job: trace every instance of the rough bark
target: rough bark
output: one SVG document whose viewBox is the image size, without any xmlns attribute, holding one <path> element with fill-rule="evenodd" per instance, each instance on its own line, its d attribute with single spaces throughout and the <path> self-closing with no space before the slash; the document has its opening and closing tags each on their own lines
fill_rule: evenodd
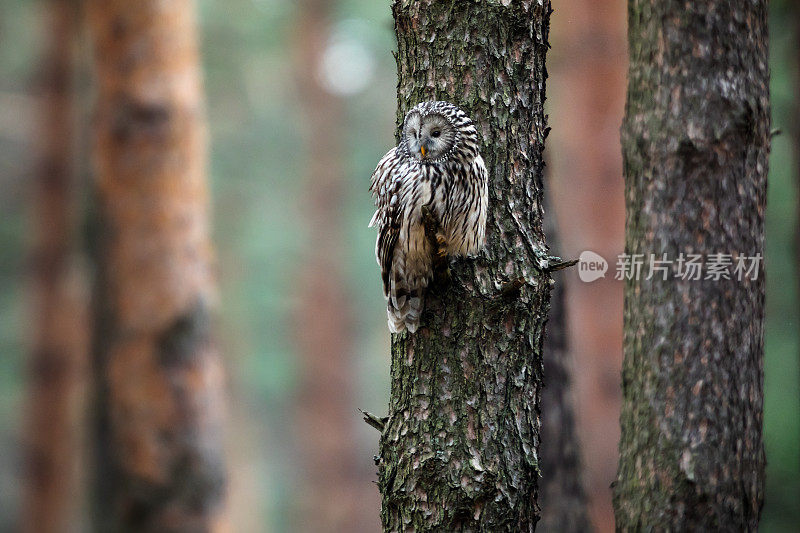
<svg viewBox="0 0 800 533">
<path fill-rule="evenodd" d="M 300 376 L 296 432 L 299 455 L 300 487 L 295 524 L 298 531 L 360 532 L 375 531 L 378 526 L 375 510 L 380 502 L 371 481 L 373 474 L 369 464 L 359 461 L 353 439 L 358 421 L 354 398 L 353 338 L 352 305 L 343 268 L 345 195 L 346 184 L 343 154 L 347 153 L 344 136 L 333 134 L 345 124 L 344 102 L 321 85 L 317 70 L 327 46 L 332 15 L 337 2 L 332 0 L 304 0 L 298 3 L 295 49 L 297 90 L 303 114 L 306 170 L 303 218 L 310 237 L 298 285 L 300 304 L 294 318 L 295 337 L 300 361 Z"/>
<path fill-rule="evenodd" d="M 662 280 L 660 276 L 628 280 L 625 287 L 622 435 L 614 501 L 618 530 L 756 530 L 763 498 L 764 458 L 762 435 L 764 277 L 762 269 L 756 280 Z M 627 212 L 626 252 L 630 254 L 665 254 L 675 260 L 679 253 L 763 255 L 767 165 L 770 120 L 769 111 L 766 0 L 705 2 L 641 1 L 629 3 L 630 70 L 626 114 L 622 130 Z"/>
<path fill-rule="evenodd" d="M 549 138 L 546 157 L 552 179 L 548 183 L 557 216 L 562 255 L 576 258 L 583 250 L 591 250 L 608 259 L 613 268 L 614 258 L 623 251 L 625 210 L 619 130 L 624 108 L 627 63 L 626 28 L 626 0 L 574 0 L 556 3 L 552 21 L 552 49 L 548 58 L 551 121 L 557 125 Z M 621 389 L 623 286 L 611 273 L 591 283 L 583 283 L 575 273 L 566 274 L 568 349 L 575 368 L 576 418 L 578 434 L 582 441 L 583 469 L 592 526 L 599 533 L 607 533 L 615 529 L 610 486 L 615 477 L 618 454 Z"/>
<path fill-rule="evenodd" d="M 88 4 L 88 18 L 92 35 L 97 92 L 94 153 L 98 224 L 96 328 L 93 348 L 96 368 L 97 405 L 96 528 L 101 531 L 216 531 L 223 527 L 224 472 L 221 445 L 223 371 L 209 325 L 215 301 L 209 233 L 208 195 L 206 181 L 206 131 L 193 4 L 191 0 L 155 1 L 91 0 Z"/>
<path fill-rule="evenodd" d="M 85 383 L 83 379 L 88 346 L 87 297 L 80 270 L 76 265 L 76 203 L 73 141 L 74 137 L 74 110 L 73 83 L 77 26 L 77 4 L 70 0 L 51 0 L 45 3 L 47 20 L 48 41 L 39 82 L 41 120 L 38 138 L 41 144 L 40 160 L 33 184 L 33 213 L 32 222 L 34 241 L 31 252 L 32 291 L 33 295 L 31 319 L 33 336 L 29 362 L 29 384 L 27 408 L 26 477 L 23 530 L 43 533 L 65 531 L 74 523 L 80 501 L 75 497 L 78 487 L 79 431 L 82 423 L 80 401 Z"/>
<path fill-rule="evenodd" d="M 419 330 L 414 334 L 404 333 L 393 337 L 389 418 L 381 439 L 379 462 L 379 486 L 383 499 L 381 515 L 385 531 L 532 531 L 538 518 L 538 488 L 539 396 L 542 380 L 542 341 L 552 278 L 540 269 L 548 264 L 542 228 L 542 152 L 546 130 L 544 112 L 545 63 L 550 3 L 526 1 L 445 2 L 399 0 L 392 3 L 398 46 L 398 126 L 407 110 L 421 100 L 446 99 L 463 107 L 476 123 L 483 142 L 481 149 L 491 176 L 487 247 L 478 258 L 458 260 L 451 265 L 452 279 L 449 285 L 431 288 Z M 525 283 L 515 291 L 502 291 L 503 284 L 523 277 Z"/>
<path fill-rule="evenodd" d="M 566 326 L 566 295 L 563 272 L 557 272 L 552 275 L 555 281 L 552 292 L 543 348 L 544 364 L 544 388 L 541 395 L 541 439 L 540 454 L 541 472 L 540 489 L 541 521 L 538 527 L 538 532 L 585 533 L 589 528 L 585 493 L 582 482 L 583 477 L 579 444 L 575 423 L 572 370 Z M 551 249 L 558 249 L 556 222 L 552 210 L 547 209 L 545 215 L 545 234 Z"/>
</svg>

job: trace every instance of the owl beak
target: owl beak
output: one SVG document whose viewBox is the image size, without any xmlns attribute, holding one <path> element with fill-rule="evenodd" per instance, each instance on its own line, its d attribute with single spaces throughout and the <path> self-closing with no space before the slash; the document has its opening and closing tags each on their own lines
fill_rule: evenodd
<svg viewBox="0 0 800 533">
<path fill-rule="evenodd" d="M 420 146 L 420 152 L 423 158 L 426 156 L 426 150 L 424 146 Z"/>
</svg>

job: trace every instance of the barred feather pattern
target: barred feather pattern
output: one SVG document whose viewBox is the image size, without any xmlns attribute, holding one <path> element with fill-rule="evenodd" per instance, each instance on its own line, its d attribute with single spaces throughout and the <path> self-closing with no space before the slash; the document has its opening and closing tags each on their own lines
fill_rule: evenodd
<svg viewBox="0 0 800 533">
<path fill-rule="evenodd" d="M 391 332 L 416 331 L 424 308 L 425 292 L 432 278 L 432 254 L 436 252 L 426 237 L 422 217 L 422 207 L 426 205 L 439 222 L 444 248 L 448 256 L 475 255 L 484 246 L 488 199 L 488 179 L 485 164 L 479 152 L 477 131 L 471 119 L 458 107 L 447 102 L 432 101 L 418 104 L 406 116 L 400 144 L 388 152 L 379 162 L 372 176 L 370 188 L 377 208 L 369 225 L 377 227 L 376 258 L 381 269 L 384 296 L 387 300 L 388 325 Z M 417 135 L 424 131 L 433 131 L 434 140 L 425 134 Z M 432 146 L 433 151 L 426 151 L 418 146 Z"/>
</svg>

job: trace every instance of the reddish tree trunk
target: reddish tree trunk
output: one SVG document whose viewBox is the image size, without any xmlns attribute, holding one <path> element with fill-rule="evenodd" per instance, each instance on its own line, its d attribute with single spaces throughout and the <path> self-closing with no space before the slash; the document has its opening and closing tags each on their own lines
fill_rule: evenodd
<svg viewBox="0 0 800 533">
<path fill-rule="evenodd" d="M 98 91 L 94 156 L 98 207 L 98 270 L 95 351 L 98 395 L 98 528 L 103 531 L 219 531 L 223 526 L 224 472 L 221 447 L 223 373 L 218 352 L 211 338 L 210 318 L 215 301 L 206 180 L 206 133 L 193 1 L 189 0 L 91 0 L 88 5 Z"/>
<path fill-rule="evenodd" d="M 82 420 L 79 414 L 87 347 L 87 300 L 74 259 L 76 234 L 73 142 L 74 128 L 72 81 L 77 20 L 77 4 L 69 0 L 52 0 L 46 3 L 48 38 L 40 81 L 41 121 L 38 138 L 41 143 L 40 164 L 34 181 L 33 212 L 34 243 L 32 251 L 33 339 L 29 362 L 29 378 L 26 455 L 27 480 L 24 513 L 22 519 L 24 531 L 43 533 L 65 531 L 74 521 L 78 504 L 75 496 L 78 482 L 78 438 Z"/>
<path fill-rule="evenodd" d="M 330 531 L 343 532 L 374 531 L 380 528 L 377 513 L 379 506 L 378 492 L 373 483 L 374 471 L 368 457 L 359 462 L 353 440 L 359 420 L 354 403 L 355 376 L 351 358 L 353 330 L 351 303 L 344 274 L 342 253 L 345 247 L 343 225 L 345 177 L 343 156 L 348 152 L 339 133 L 344 125 L 344 102 L 321 86 L 317 73 L 327 42 L 335 0 L 305 0 L 298 3 L 296 62 L 297 88 L 303 110 L 306 146 L 305 218 L 310 237 L 301 277 L 300 306 L 295 317 L 295 333 L 301 365 L 301 375 L 297 432 L 303 476 L 297 524 L 300 531 Z"/>
<path fill-rule="evenodd" d="M 626 68 L 626 0 L 581 0 L 557 3 L 553 18 L 553 48 L 548 63 L 551 75 L 549 97 L 553 130 L 548 140 L 549 161 L 552 169 L 552 196 L 565 257 L 576 257 L 584 250 L 595 251 L 607 259 L 613 272 L 614 258 L 623 251 L 624 229 L 624 202 L 621 158 L 618 132 L 623 114 Z M 613 280 L 613 273 L 592 283 L 582 283 L 574 271 L 567 271 L 567 331 L 571 355 L 575 365 L 576 415 L 578 433 L 581 440 L 590 518 L 595 530 L 609 533 L 615 529 L 610 486 L 615 476 L 618 452 L 620 401 L 620 373 L 622 349 L 622 283 Z"/>
</svg>

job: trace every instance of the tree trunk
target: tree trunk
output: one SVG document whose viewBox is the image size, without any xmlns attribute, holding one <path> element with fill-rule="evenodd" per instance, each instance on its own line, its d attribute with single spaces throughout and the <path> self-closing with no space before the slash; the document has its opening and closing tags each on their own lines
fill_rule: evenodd
<svg viewBox="0 0 800 533">
<path fill-rule="evenodd" d="M 544 362 L 544 388 L 541 395 L 541 442 L 540 451 L 541 463 L 540 500 L 542 512 L 541 522 L 538 527 L 538 532 L 583 533 L 589 529 L 585 492 L 582 483 L 582 474 L 579 439 L 576 433 L 572 384 L 572 370 L 566 325 L 566 304 L 564 276 L 561 271 L 553 275 L 555 281 L 550 300 L 550 307 L 543 348 Z M 544 218 L 546 238 L 552 249 L 558 249 L 556 222 L 552 210 L 547 209 Z"/>
<path fill-rule="evenodd" d="M 75 496 L 78 488 L 79 430 L 82 424 L 80 404 L 88 345 L 87 296 L 79 269 L 75 266 L 76 236 L 76 205 L 73 139 L 75 123 L 73 89 L 78 4 L 70 0 L 52 0 L 45 3 L 49 44 L 46 50 L 39 85 L 41 101 L 41 126 L 38 137 L 41 143 L 40 161 L 33 187 L 33 214 L 34 242 L 31 255 L 33 300 L 32 309 L 33 339 L 29 362 L 29 378 L 26 455 L 27 480 L 23 524 L 24 531 L 42 533 L 65 531 L 74 524 L 80 502 Z"/>
<path fill-rule="evenodd" d="M 800 0 L 795 0 L 790 3 L 790 11 L 792 20 L 791 29 L 795 46 L 794 50 L 795 70 L 791 83 L 793 90 L 792 104 L 794 120 L 790 132 L 793 150 L 796 184 L 795 195 L 800 189 Z M 795 224 L 794 237 L 794 252 L 796 272 L 800 272 L 800 224 Z M 795 196 L 794 217 L 800 216 L 800 206 L 797 202 L 797 196 Z M 772 466 L 773 470 L 782 469 L 782 461 L 775 461 Z M 785 485 L 778 481 L 774 486 L 780 491 L 784 490 Z M 800 487 L 800 482 L 795 478 L 794 488 L 796 492 Z M 794 507 L 795 512 L 800 511 L 799 507 Z M 800 299 L 795 303 L 800 307 Z M 770 411 L 771 415 L 776 411 Z M 781 67 L 775 66 L 776 70 Z M 794 322 L 797 324 L 797 317 Z M 788 328 L 792 326 L 787 324 Z M 791 522 L 790 518 L 787 523 Z"/>
<path fill-rule="evenodd" d="M 557 125 L 548 139 L 546 159 L 552 178 L 547 182 L 557 217 L 561 251 L 565 257 L 577 257 L 585 250 L 594 251 L 610 261 L 623 251 L 625 210 L 621 155 L 618 132 L 623 115 L 627 66 L 626 33 L 626 0 L 572 0 L 557 2 L 552 20 L 552 51 L 548 54 L 550 119 Z M 623 286 L 612 274 L 586 284 L 574 273 L 568 273 L 566 297 L 570 355 L 576 369 L 574 380 L 577 430 L 582 442 L 584 477 L 592 526 L 597 533 L 608 533 L 615 530 L 610 486 L 615 477 L 618 454 L 621 389 Z M 550 381 L 546 360 L 546 383 Z"/>
<path fill-rule="evenodd" d="M 619 530 L 756 530 L 763 498 L 764 456 L 762 437 L 764 274 L 714 281 L 704 268 L 701 280 L 639 276 L 625 282 L 622 432 L 619 469 L 613 496 Z M 705 263 L 711 254 L 763 255 L 765 207 L 770 125 L 766 0 L 688 2 L 649 0 L 629 3 L 630 67 L 628 97 L 622 135 L 626 189 L 627 221 L 626 252 L 676 260 L 679 254 L 701 254 Z"/>
<path fill-rule="evenodd" d="M 92 32 L 97 90 L 94 151 L 98 223 L 96 332 L 94 342 L 98 399 L 97 529 L 104 531 L 215 531 L 223 527 L 224 472 L 221 447 L 223 376 L 220 358 L 211 336 L 210 318 L 215 299 L 206 184 L 206 133 L 193 4 L 192 0 L 155 1 L 91 0 L 87 7 Z"/>
<path fill-rule="evenodd" d="M 393 337 L 389 419 L 380 441 L 379 486 L 383 499 L 381 518 L 386 531 L 532 531 L 538 518 L 538 487 L 539 397 L 542 381 L 542 342 L 552 278 L 543 269 L 549 264 L 542 228 L 542 152 L 546 130 L 543 106 L 550 2 L 502 1 L 448 2 L 397 0 L 392 4 L 398 43 L 398 126 L 407 110 L 419 101 L 442 98 L 462 106 L 475 122 L 483 141 L 481 150 L 490 173 L 488 245 L 477 259 L 460 259 L 451 266 L 452 280 L 447 287 L 431 287 L 419 330 L 414 334 L 404 333 Z M 525 282 L 515 290 L 501 290 L 519 279 Z"/>
<path fill-rule="evenodd" d="M 378 526 L 374 510 L 379 505 L 375 488 L 370 482 L 374 475 L 369 462 L 359 461 L 352 439 L 358 419 L 354 399 L 353 339 L 352 305 L 343 268 L 343 252 L 346 248 L 343 232 L 345 177 L 344 156 L 347 152 L 343 136 L 332 134 L 344 125 L 344 101 L 321 86 L 318 70 L 328 43 L 332 13 L 337 2 L 330 0 L 303 0 L 298 3 L 298 18 L 295 44 L 297 88 L 304 119 L 306 175 L 304 216 L 310 239 L 299 284 L 300 306 L 294 318 L 296 340 L 301 368 L 296 428 L 301 482 L 295 523 L 299 531 L 359 532 L 374 531 Z"/>
</svg>

